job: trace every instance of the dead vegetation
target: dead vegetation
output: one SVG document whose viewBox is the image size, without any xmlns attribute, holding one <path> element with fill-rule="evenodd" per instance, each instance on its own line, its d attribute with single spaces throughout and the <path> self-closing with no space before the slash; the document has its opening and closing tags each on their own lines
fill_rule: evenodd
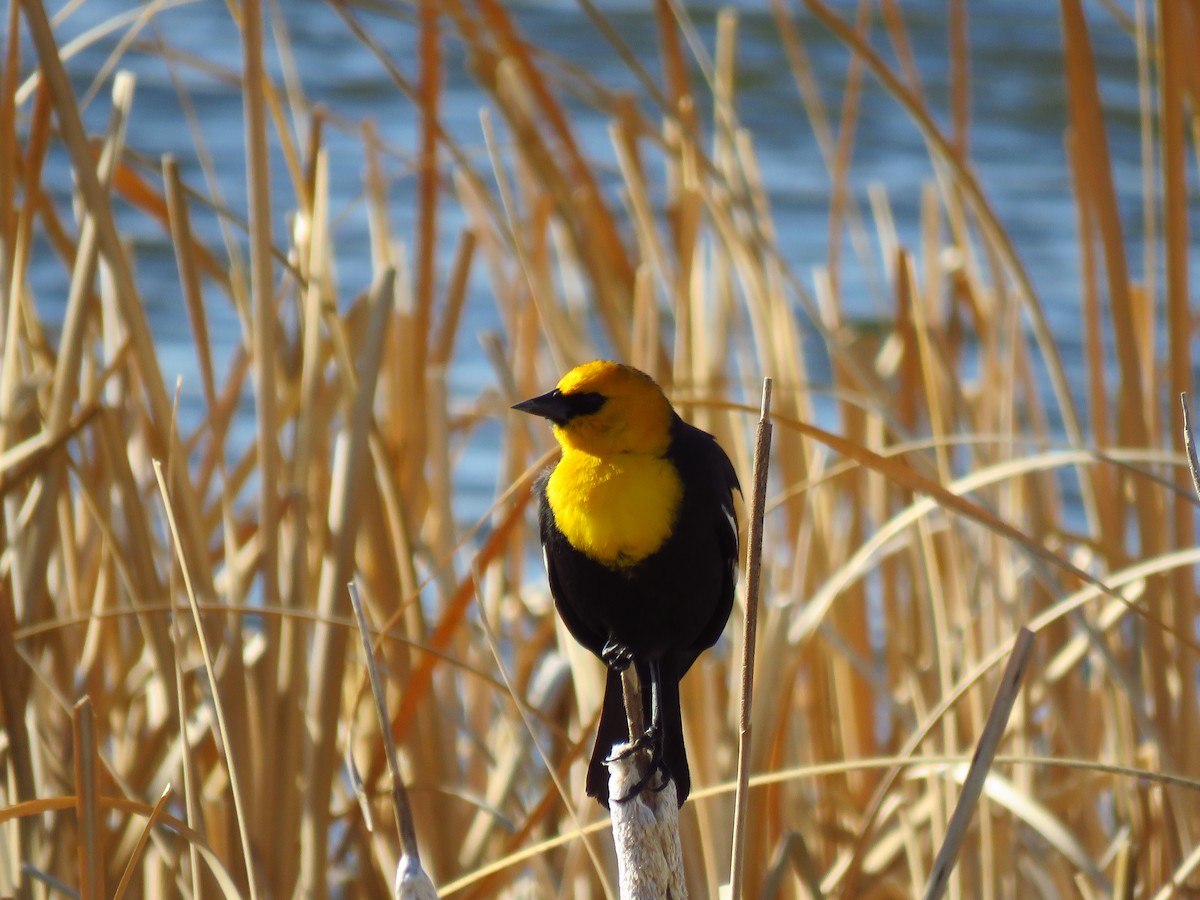
<svg viewBox="0 0 1200 900">
<path fill-rule="evenodd" d="M 958 90 L 936 110 L 914 74 L 901 2 L 881 2 L 873 27 L 818 0 L 772 2 L 776 27 L 829 176 L 829 259 L 814 271 L 793 272 L 758 167 L 754 137 L 738 121 L 736 14 L 718 16 L 713 57 L 679 2 L 655 0 L 657 59 L 637 59 L 602 12 L 580 0 L 583 17 L 626 63 L 639 93 L 618 93 L 526 39 L 501 0 L 332 6 L 419 121 L 403 231 L 385 173 L 398 154 L 372 127 L 308 103 L 278 8 L 253 0 L 230 8 L 244 41 L 237 73 L 141 38 L 163 2 L 108 23 L 124 41 L 97 84 L 111 113 L 103 131 L 88 131 L 41 0 L 9 0 L 0 110 L 0 716 L 0 893 L 107 895 L 387 895 L 400 853 L 387 772 L 346 585 L 354 580 L 372 626 L 424 864 L 446 896 L 601 896 L 614 888 L 608 825 L 580 788 L 603 676 L 556 624 L 533 550 L 528 484 L 550 449 L 550 437 L 505 411 L 575 362 L 610 354 L 652 372 L 694 420 L 718 434 L 747 480 L 760 377 L 773 376 L 775 437 L 766 529 L 744 879 L 751 896 L 905 897 L 922 893 L 1019 627 L 1033 630 L 1033 656 L 949 882 L 950 897 L 1165 896 L 1200 885 L 1200 707 L 1197 703 L 1194 502 L 1176 400 L 1193 373 L 1188 247 L 1200 22 L 1185 3 L 1109 7 L 1061 0 L 1071 165 L 1083 277 L 1077 291 L 1087 370 L 1070 384 L 1041 299 L 971 163 L 966 3 L 949 3 L 947 44 Z M 130 55 L 157 56 L 166 72 L 202 73 L 244 95 L 246 202 L 234 208 L 213 185 L 125 144 L 138 93 L 123 64 Z M 683 683 L 695 789 L 682 820 L 690 893 L 707 897 L 729 876 L 737 744 L 735 628 Z M 1088 18 L 1122 15 L 1141 66 L 1146 261 L 1129 260 L 1130 228 L 1117 202 Z M 885 185 L 857 204 L 850 156 L 864 83 L 881 85 L 924 139 L 935 176 L 921 196 L 919 241 L 899 240 Z M 148 325 L 128 222 L 169 233 L 198 366 L 184 411 Z M 500 422 L 493 506 L 473 524 L 454 515 L 456 466 L 486 424 Z M 893 309 L 869 328 L 847 315 L 841 287 L 848 239 L 868 248 Z M 444 128 L 446 67 L 465 61 L 479 87 L 480 145 L 464 147 Z M 832 30 L 850 52 L 838 109 L 814 85 L 801 24 Z M 329 133 L 351 133 L 367 161 L 360 201 L 349 211 L 331 208 Z M 370 288 L 339 267 L 333 232 L 348 214 L 369 228 Z M 586 152 L 564 97 L 583 98 L 610 122 L 612 171 Z M 398 59 L 372 35 L 378 16 L 398 16 L 414 30 L 417 57 Z M 54 203 L 42 174 L 51 153 L 70 157 L 74 209 Z M 448 386 L 455 364 L 482 351 L 492 372 L 465 398 Z M 475 296 L 493 305 L 494 332 L 463 338 Z M 236 321 L 233 352 L 214 354 L 214 309 Z M 60 273 L 50 297 L 30 280 L 32 260 Z M 223 241 L 197 236 L 194 215 L 216 215 Z M 286 243 L 277 209 L 290 197 Z"/>
</svg>

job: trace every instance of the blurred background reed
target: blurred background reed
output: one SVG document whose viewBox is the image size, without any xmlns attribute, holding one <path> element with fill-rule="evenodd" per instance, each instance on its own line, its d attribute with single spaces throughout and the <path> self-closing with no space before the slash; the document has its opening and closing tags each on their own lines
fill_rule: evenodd
<svg viewBox="0 0 1200 900">
<path fill-rule="evenodd" d="M 551 450 L 550 434 L 506 410 L 587 358 L 614 356 L 652 372 L 689 418 L 720 436 L 746 482 L 760 378 L 774 377 L 775 438 L 765 546 L 746 875 L 752 897 L 907 897 L 922 891 L 1018 627 L 1035 631 L 1035 653 L 949 888 L 951 897 L 1163 897 L 1200 890 L 1200 777 L 1194 514 L 1178 397 L 1193 380 L 1190 268 L 1200 24 L 1193 6 L 1168 0 L 1008 4 L 1000 14 L 955 0 L 774 0 L 721 10 L 670 1 L 545 6 L 486 0 L 214 3 L 9 0 L 0 97 L 0 895 L 387 896 L 399 856 L 384 760 L 345 584 L 355 580 L 374 628 L 423 861 L 445 896 L 606 896 L 615 883 L 607 821 L 581 789 L 604 677 L 556 623 L 537 556 L 528 484 Z M 690 893 L 709 897 L 728 876 L 736 745 L 737 627 L 683 683 L 694 791 L 681 819 Z"/>
</svg>

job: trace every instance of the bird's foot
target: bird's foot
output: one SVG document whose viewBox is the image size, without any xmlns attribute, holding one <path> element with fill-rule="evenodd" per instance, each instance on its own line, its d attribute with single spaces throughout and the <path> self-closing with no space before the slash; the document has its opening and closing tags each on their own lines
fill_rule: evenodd
<svg viewBox="0 0 1200 900">
<path fill-rule="evenodd" d="M 613 753 L 605 762 L 609 763 L 623 759 L 639 751 L 648 750 L 651 755 L 643 775 L 624 796 L 615 798 L 618 803 L 627 803 L 648 788 L 657 793 L 662 791 L 671 779 L 671 775 L 664 758 L 662 734 L 659 728 L 653 725 L 638 738 L 623 746 L 620 750 Z M 652 784 L 656 775 L 660 777 L 657 784 Z"/>
<path fill-rule="evenodd" d="M 610 638 L 603 648 L 600 655 L 608 668 L 617 673 L 623 672 L 633 662 L 633 653 L 626 645 L 621 644 Z"/>
<path fill-rule="evenodd" d="M 662 756 L 661 737 L 657 728 L 652 725 L 641 735 L 636 739 L 622 745 L 604 761 L 608 763 L 624 759 L 640 751 L 649 750 L 652 758 Z"/>
</svg>

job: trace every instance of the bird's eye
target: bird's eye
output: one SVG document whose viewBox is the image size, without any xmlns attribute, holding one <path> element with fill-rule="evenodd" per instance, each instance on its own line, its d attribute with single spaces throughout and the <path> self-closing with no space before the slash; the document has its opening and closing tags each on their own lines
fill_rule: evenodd
<svg viewBox="0 0 1200 900">
<path fill-rule="evenodd" d="M 562 395 L 569 408 L 571 418 L 593 414 L 601 409 L 607 401 L 607 397 L 597 392 L 584 392 Z"/>
</svg>

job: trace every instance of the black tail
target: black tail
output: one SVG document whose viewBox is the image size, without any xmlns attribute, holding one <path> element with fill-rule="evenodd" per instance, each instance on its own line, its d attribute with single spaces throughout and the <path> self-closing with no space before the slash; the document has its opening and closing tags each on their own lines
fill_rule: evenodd
<svg viewBox="0 0 1200 900">
<path fill-rule="evenodd" d="M 607 675 L 606 687 L 597 736 L 586 779 L 586 793 L 607 808 L 609 804 L 609 772 L 605 760 L 611 755 L 614 744 L 627 743 L 629 738 L 620 674 L 610 669 Z M 679 675 L 674 661 L 665 660 L 660 664 L 661 692 L 661 724 L 663 731 L 663 757 L 667 772 L 675 784 L 678 802 L 681 807 L 690 792 L 690 775 L 684 743 L 679 693 Z M 651 720 L 651 688 L 648 667 L 639 660 L 637 668 L 642 687 L 643 714 L 647 726 Z"/>
</svg>

